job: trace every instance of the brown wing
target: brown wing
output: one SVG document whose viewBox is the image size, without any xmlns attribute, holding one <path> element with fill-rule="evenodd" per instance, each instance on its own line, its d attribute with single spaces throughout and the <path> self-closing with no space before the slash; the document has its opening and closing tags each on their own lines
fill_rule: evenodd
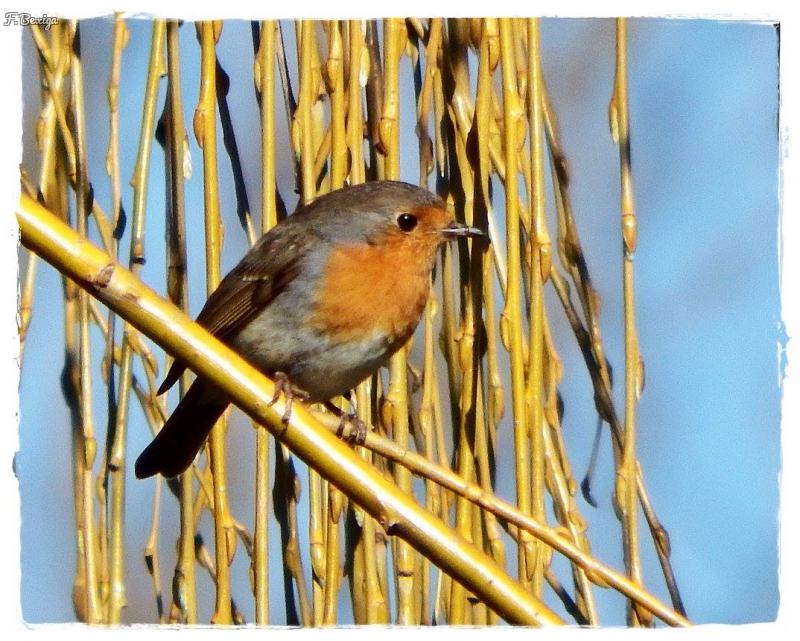
<svg viewBox="0 0 800 641">
<path fill-rule="evenodd" d="M 227 342 L 264 309 L 296 276 L 309 244 L 309 236 L 302 228 L 288 223 L 290 218 L 267 234 L 247 253 L 236 267 L 223 279 L 207 301 L 196 320 L 204 328 L 221 341 Z M 159 389 L 158 394 L 165 392 L 179 379 L 186 367 L 182 361 L 175 360 Z"/>
</svg>

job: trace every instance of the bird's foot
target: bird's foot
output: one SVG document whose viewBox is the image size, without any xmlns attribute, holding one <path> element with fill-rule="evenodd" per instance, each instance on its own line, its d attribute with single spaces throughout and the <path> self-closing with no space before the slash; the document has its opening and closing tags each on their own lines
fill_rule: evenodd
<svg viewBox="0 0 800 641">
<path fill-rule="evenodd" d="M 285 399 L 285 409 L 282 418 L 282 424 L 287 425 L 290 423 L 293 400 L 297 398 L 302 402 L 308 401 L 309 397 L 308 393 L 293 385 L 286 374 L 282 372 L 276 372 L 273 377 L 275 385 L 275 391 L 272 399 L 268 404 L 271 408 L 279 399 L 282 393 Z"/>
<path fill-rule="evenodd" d="M 336 433 L 338 437 L 343 438 L 349 445 L 363 445 L 366 440 L 368 429 L 367 425 L 356 415 L 345 412 L 330 402 L 326 402 L 325 405 L 327 409 L 341 419 Z"/>
<path fill-rule="evenodd" d="M 356 414 L 346 414 L 341 419 L 339 429 L 340 433 L 345 433 L 345 425 L 349 424 L 350 429 L 345 438 L 346 442 L 351 445 L 363 445 L 366 440 L 368 432 L 368 426 Z"/>
</svg>

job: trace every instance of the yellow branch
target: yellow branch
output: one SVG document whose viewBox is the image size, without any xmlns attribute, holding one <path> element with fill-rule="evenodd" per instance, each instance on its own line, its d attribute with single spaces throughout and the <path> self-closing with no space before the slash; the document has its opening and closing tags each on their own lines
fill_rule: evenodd
<svg viewBox="0 0 800 641">
<path fill-rule="evenodd" d="M 521 310 L 521 288 L 520 223 L 517 178 L 517 152 L 521 137 L 518 132 L 524 125 L 524 116 L 516 89 L 517 75 L 513 54 L 511 18 L 502 18 L 499 22 L 503 93 L 504 141 L 506 172 L 505 181 L 506 203 L 506 223 L 508 274 L 506 305 L 501 316 L 500 330 L 505 344 L 510 353 L 517 503 L 524 514 L 530 514 L 531 506 L 529 450 L 526 445 L 529 428 L 525 403 L 524 382 L 524 340 Z M 518 566 L 519 580 L 527 587 L 530 583 L 530 572 L 532 568 L 527 566 L 524 539 L 519 547 Z"/>
<path fill-rule="evenodd" d="M 262 198 L 261 229 L 264 234 L 277 223 L 275 191 L 275 124 L 274 120 L 275 98 L 275 21 L 261 21 L 259 49 L 256 60 L 256 77 L 260 91 L 262 156 L 261 190 Z M 269 434 L 264 430 L 258 429 L 256 435 L 256 495 L 255 500 L 254 559 L 253 563 L 256 624 L 269 625 L 269 555 L 268 551 L 269 495 Z"/>
<path fill-rule="evenodd" d="M 636 484 L 637 474 L 636 447 L 636 405 L 640 391 L 641 365 L 635 319 L 634 268 L 633 259 L 636 248 L 637 225 L 634 206 L 630 158 L 629 118 L 627 78 L 627 19 L 617 19 L 617 61 L 614 89 L 610 109 L 612 135 L 620 148 L 621 195 L 623 250 L 623 280 L 625 347 L 625 422 L 622 460 L 617 474 L 616 499 L 622 513 L 626 565 L 631 579 L 639 583 L 643 583 L 639 546 Z M 630 607 L 628 617 L 629 625 L 649 625 L 649 617 L 643 616 L 638 609 Z"/>
<path fill-rule="evenodd" d="M 530 141 L 530 163 L 533 170 L 531 204 L 531 215 L 532 227 L 529 242 L 531 306 L 530 311 L 530 340 L 528 374 L 526 395 L 531 427 L 532 489 L 532 515 L 543 523 L 545 519 L 545 459 L 543 394 L 544 307 L 543 284 L 549 270 L 549 262 L 542 260 L 549 256 L 550 244 L 545 223 L 544 162 L 540 56 L 539 33 L 539 23 L 537 19 L 528 19 L 528 98 Z M 546 550 L 541 545 L 536 548 L 536 562 L 533 571 L 533 588 L 536 595 L 542 597 L 545 569 Z"/>
<path fill-rule="evenodd" d="M 356 453 L 317 422 L 303 406 L 294 404 L 290 426 L 284 425 L 281 419 L 286 407 L 282 398 L 270 407 L 275 388 L 271 381 L 189 319 L 175 306 L 163 300 L 105 253 L 80 236 L 35 202 L 23 195 L 17 213 L 23 243 L 176 357 L 184 361 L 201 376 L 210 379 L 244 411 L 267 429 L 308 464 L 376 519 L 386 531 L 407 541 L 444 571 L 458 580 L 513 625 L 563 625 L 563 620 L 541 602 L 530 595 L 489 558 L 454 533 L 361 459 Z"/>
<path fill-rule="evenodd" d="M 216 289 L 220 280 L 220 260 L 222 237 L 220 218 L 217 173 L 216 108 L 216 61 L 215 46 L 222 27 L 221 22 L 204 22 L 197 25 L 201 49 L 200 94 L 194 120 L 195 135 L 203 152 L 203 173 L 206 244 L 206 282 L 208 295 Z M 225 422 L 224 415 L 213 428 L 209 439 L 210 465 L 213 473 L 216 570 L 216 603 L 212 623 L 227 625 L 232 624 L 229 565 L 235 548 L 235 535 L 228 526 L 227 484 L 225 472 L 224 443 Z"/>
</svg>

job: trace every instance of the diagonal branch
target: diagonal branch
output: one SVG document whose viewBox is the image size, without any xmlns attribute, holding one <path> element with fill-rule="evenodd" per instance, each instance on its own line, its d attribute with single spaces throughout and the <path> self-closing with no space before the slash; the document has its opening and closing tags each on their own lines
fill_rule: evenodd
<svg viewBox="0 0 800 641">
<path fill-rule="evenodd" d="M 213 380 L 242 409 L 266 428 L 324 478 L 332 483 L 381 523 L 385 530 L 407 541 L 442 569 L 460 582 L 511 623 L 525 625 L 553 625 L 564 624 L 559 616 L 524 590 L 495 563 L 402 493 L 347 446 L 322 426 L 301 405 L 294 406 L 290 425 L 286 426 L 280 421 L 286 407 L 282 399 L 269 408 L 275 388 L 272 382 L 190 320 L 177 308 L 163 300 L 105 253 L 80 236 L 27 196 L 22 196 L 17 212 L 23 245 L 38 254 L 176 357 L 184 360 L 200 375 Z"/>
</svg>

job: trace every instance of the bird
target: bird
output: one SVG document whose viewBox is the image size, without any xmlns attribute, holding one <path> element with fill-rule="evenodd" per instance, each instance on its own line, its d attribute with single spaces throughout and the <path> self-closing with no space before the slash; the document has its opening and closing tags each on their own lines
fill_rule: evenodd
<svg viewBox="0 0 800 641">
<path fill-rule="evenodd" d="M 418 324 L 429 295 L 437 249 L 449 239 L 485 237 L 483 231 L 456 221 L 442 200 L 428 190 L 400 181 L 372 181 L 331 191 L 298 208 L 261 237 L 213 291 L 195 321 L 276 382 L 275 402 L 282 391 L 287 399 L 283 420 L 288 422 L 294 395 L 308 402 L 325 402 L 350 390 L 379 369 L 408 341 Z M 169 479 L 187 470 L 231 400 L 208 380 L 198 376 L 163 426 L 135 462 L 135 476 L 142 479 L 159 473 Z M 175 359 L 158 391 L 159 396 L 173 386 L 188 366 Z"/>
</svg>

